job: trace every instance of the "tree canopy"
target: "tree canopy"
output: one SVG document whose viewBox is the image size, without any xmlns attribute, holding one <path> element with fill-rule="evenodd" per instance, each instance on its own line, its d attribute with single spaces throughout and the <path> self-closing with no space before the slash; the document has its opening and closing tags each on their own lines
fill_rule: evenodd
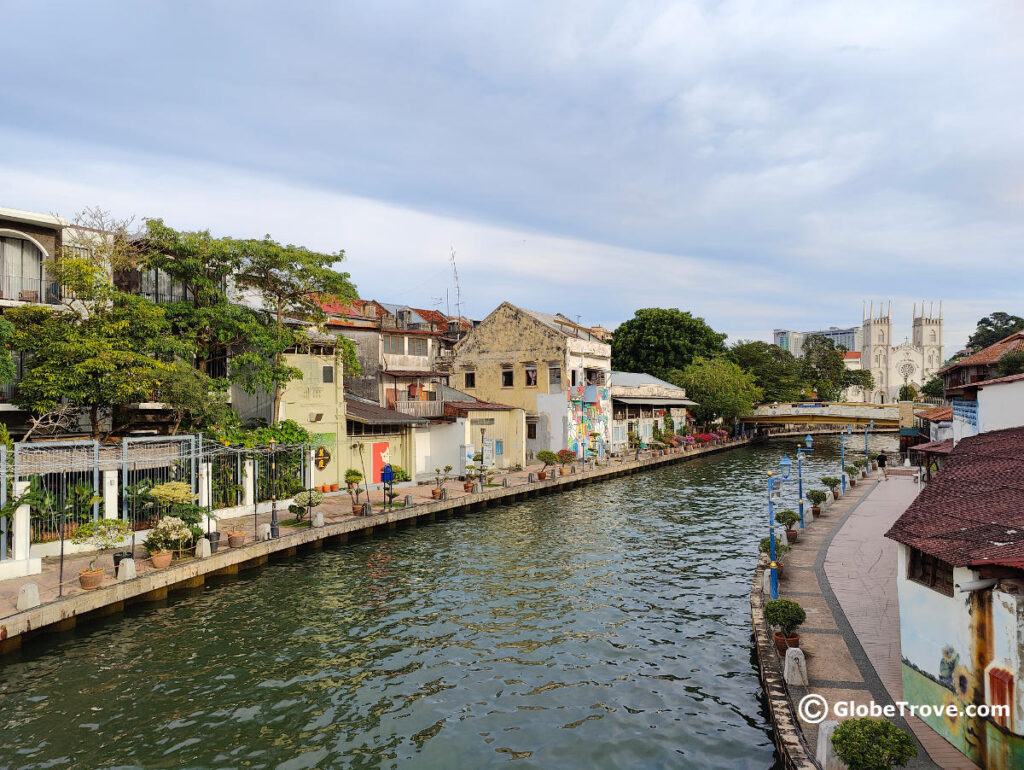
<svg viewBox="0 0 1024 770">
<path fill-rule="evenodd" d="M 763 400 L 770 402 L 787 402 L 800 400 L 806 390 L 801 363 L 788 351 L 776 345 L 760 341 L 741 341 L 730 347 L 729 358 L 741 367 L 751 373 L 757 386 L 761 389 Z"/>
<path fill-rule="evenodd" d="M 979 350 L 987 347 L 1018 331 L 1024 330 L 1024 318 L 1001 311 L 992 313 L 979 320 L 975 331 L 968 340 L 967 346 L 974 350 Z"/>
<path fill-rule="evenodd" d="M 835 341 L 822 335 L 811 335 L 805 340 L 803 348 L 804 356 L 802 362 L 804 379 L 813 387 L 819 399 L 826 401 L 837 401 L 848 387 L 860 387 L 867 392 L 874 388 L 874 381 L 871 372 L 865 369 L 851 370 L 846 367 L 843 354 L 847 350 L 842 346 L 836 346 Z"/>
<path fill-rule="evenodd" d="M 674 370 L 683 370 L 698 357 L 709 357 L 725 352 L 724 341 L 727 335 L 715 331 L 701 318 L 677 309 L 648 308 L 635 311 L 635 316 L 616 328 L 611 343 L 613 368 L 620 371 L 643 372 L 665 379 Z"/>
<path fill-rule="evenodd" d="M 709 423 L 720 417 L 728 423 L 738 416 L 751 413 L 754 404 L 762 399 L 762 392 L 755 382 L 754 376 L 735 363 L 723 357 L 711 358 L 699 357 L 683 370 L 669 373 L 669 381 L 686 389 L 687 396 L 699 404 L 691 410 L 699 422 Z"/>
</svg>

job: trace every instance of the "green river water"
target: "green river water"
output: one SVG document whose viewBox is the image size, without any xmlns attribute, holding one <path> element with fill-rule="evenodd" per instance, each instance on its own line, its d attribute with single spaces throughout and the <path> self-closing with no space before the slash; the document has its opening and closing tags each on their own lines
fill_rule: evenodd
<svg viewBox="0 0 1024 770">
<path fill-rule="evenodd" d="M 764 477 L 786 451 L 795 463 L 794 440 L 730 452 L 437 523 L 414 526 L 276 563 L 233 579 L 210 580 L 204 589 L 40 640 L 0 664 L 0 767 L 476 768 L 506 765 L 524 768 L 772 768 L 776 762 L 754 662 L 747 600 L 758 541 L 766 532 Z M 822 438 L 805 465 L 805 479 L 838 474 L 838 439 Z M 892 446 L 892 438 L 872 438 L 872 446 Z M 795 483 L 786 494 L 795 505 Z"/>
</svg>

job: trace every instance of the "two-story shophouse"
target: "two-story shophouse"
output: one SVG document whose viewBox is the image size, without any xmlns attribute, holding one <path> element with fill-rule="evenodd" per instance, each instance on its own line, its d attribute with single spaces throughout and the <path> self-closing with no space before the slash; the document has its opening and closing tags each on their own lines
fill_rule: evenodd
<svg viewBox="0 0 1024 770">
<path fill-rule="evenodd" d="M 578 454 L 604 455 L 609 449 L 611 438 L 611 348 L 597 334 L 565 317 L 524 309 L 505 302 L 467 333 L 454 347 L 452 361 L 452 386 L 481 400 L 522 407 L 526 414 L 526 451 L 528 459 L 541 450 L 569 448 Z"/>
</svg>

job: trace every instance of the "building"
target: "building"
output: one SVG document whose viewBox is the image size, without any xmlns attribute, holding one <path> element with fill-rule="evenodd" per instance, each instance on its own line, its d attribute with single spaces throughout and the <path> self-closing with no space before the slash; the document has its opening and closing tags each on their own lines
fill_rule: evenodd
<svg viewBox="0 0 1024 770">
<path fill-rule="evenodd" d="M 615 453 L 628 452 L 630 434 L 635 434 L 638 439 L 646 443 L 654 440 L 655 434 L 670 429 L 675 432 L 682 432 L 687 423 L 687 407 L 697 405 L 686 397 L 685 390 L 649 374 L 612 371 L 611 375 L 612 419 L 610 450 Z"/>
<path fill-rule="evenodd" d="M 779 329 L 774 329 L 774 344 L 790 352 L 794 357 L 803 358 L 803 344 L 809 336 L 822 336 L 832 340 L 836 345 L 851 351 L 859 351 L 862 346 L 862 330 L 860 326 L 844 328 L 832 326 L 825 330 L 807 331 L 802 332 L 793 330 Z"/>
<path fill-rule="evenodd" d="M 981 350 L 966 356 L 942 368 L 937 374 L 942 377 L 945 396 L 951 399 L 962 398 L 966 390 L 970 390 L 972 385 L 979 382 L 999 378 L 1000 374 L 998 365 L 1001 358 L 1007 354 L 1024 352 L 1024 330 L 1012 334 L 997 342 Z"/>
<path fill-rule="evenodd" d="M 1024 515 L 1024 427 L 1013 427 L 971 435 L 958 442 L 933 482 L 928 485 L 885 535 L 899 543 L 897 582 L 899 600 L 903 690 L 902 699 L 912 705 L 950 705 L 982 704 L 1008 706 L 1008 714 L 980 717 L 923 716 L 924 721 L 979 766 L 1000 770 L 1024 766 Z"/>
<path fill-rule="evenodd" d="M 541 450 L 571 449 L 581 457 L 584 452 L 602 455 L 607 451 L 611 440 L 610 346 L 584 327 L 559 314 L 554 315 L 523 309 L 505 302 L 472 329 L 454 346 L 452 360 L 452 385 L 480 400 L 522 407 L 526 415 L 526 454 L 528 460 Z"/>
<path fill-rule="evenodd" d="M 936 316 L 933 304 L 926 309 L 923 302 L 920 316 L 915 305 L 912 316 L 912 340 L 907 338 L 900 344 L 894 346 L 891 307 L 890 301 L 887 308 L 881 305 L 876 316 L 873 302 L 863 321 L 863 339 L 861 367 L 871 371 L 874 381 L 874 389 L 868 401 L 876 403 L 889 403 L 898 400 L 900 390 L 905 385 L 912 385 L 918 390 L 939 370 L 943 362 L 943 322 L 941 301 Z"/>
<path fill-rule="evenodd" d="M 869 396 L 865 389 L 858 386 L 851 386 L 842 392 L 840 400 L 844 402 L 859 403 L 866 403 Z M 845 368 L 848 370 L 860 370 L 862 367 L 862 353 L 858 350 L 854 351 L 844 351 L 842 354 Z"/>
</svg>

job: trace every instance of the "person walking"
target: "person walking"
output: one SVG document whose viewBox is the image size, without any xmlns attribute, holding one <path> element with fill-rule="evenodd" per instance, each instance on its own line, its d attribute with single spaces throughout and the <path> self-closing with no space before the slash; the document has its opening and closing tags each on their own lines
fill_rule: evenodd
<svg viewBox="0 0 1024 770">
<path fill-rule="evenodd" d="M 888 480 L 888 476 L 887 467 L 888 460 L 887 456 L 884 450 L 877 456 L 877 463 L 880 470 L 882 470 L 883 474 L 885 480 Z"/>
</svg>

